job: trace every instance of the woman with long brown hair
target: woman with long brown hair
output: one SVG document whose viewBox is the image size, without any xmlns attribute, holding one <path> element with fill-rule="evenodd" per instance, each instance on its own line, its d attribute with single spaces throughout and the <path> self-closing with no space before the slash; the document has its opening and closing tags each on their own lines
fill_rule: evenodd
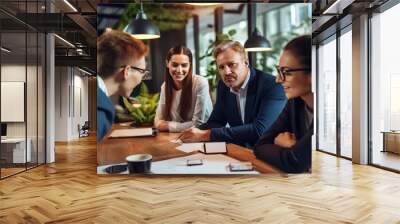
<svg viewBox="0 0 400 224">
<path fill-rule="evenodd" d="M 160 98 L 157 109 L 154 124 L 160 131 L 179 132 L 192 126 L 197 127 L 206 122 L 212 111 L 212 103 L 209 94 L 209 89 L 207 80 L 201 76 L 193 74 L 192 60 L 193 60 L 191 51 L 187 48 L 183 46 L 177 46 L 170 49 L 166 58 L 166 70 L 164 78 L 164 82 L 161 87 Z"/>
</svg>

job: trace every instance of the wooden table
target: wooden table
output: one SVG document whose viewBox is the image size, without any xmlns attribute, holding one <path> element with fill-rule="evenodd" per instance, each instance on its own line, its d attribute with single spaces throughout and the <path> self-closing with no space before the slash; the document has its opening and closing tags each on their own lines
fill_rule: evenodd
<svg viewBox="0 0 400 224">
<path fill-rule="evenodd" d="M 109 133 L 115 129 L 127 128 L 120 125 L 113 125 L 112 129 L 104 139 L 97 145 L 97 160 L 99 166 L 119 163 L 123 163 L 128 155 L 144 153 L 151 154 L 153 157 L 153 161 L 157 161 L 191 155 L 198 152 L 185 153 L 175 148 L 180 145 L 170 142 L 170 140 L 176 139 L 179 135 L 179 133 L 170 133 L 160 132 L 157 136 L 153 137 L 118 138 L 108 138 Z M 227 156 L 231 157 L 240 161 L 245 161 L 252 162 L 256 170 L 261 173 L 279 173 L 279 171 L 271 166 L 262 161 L 257 159 L 251 150 L 234 144 L 227 144 Z"/>
<path fill-rule="evenodd" d="M 380 132 L 383 133 L 383 148 L 382 152 L 390 152 L 398 154 L 400 154 L 400 131 L 384 131 Z"/>
</svg>

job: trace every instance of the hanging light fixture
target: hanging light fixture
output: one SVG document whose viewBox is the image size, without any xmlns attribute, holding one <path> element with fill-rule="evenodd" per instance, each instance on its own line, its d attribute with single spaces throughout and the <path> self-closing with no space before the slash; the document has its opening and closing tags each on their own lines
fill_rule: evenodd
<svg viewBox="0 0 400 224">
<path fill-rule="evenodd" d="M 89 75 L 87 76 L 91 76 L 95 73 L 92 73 L 88 71 L 87 70 L 80 67 L 77 67 L 78 69 L 79 70 L 83 73 Z"/>
<path fill-rule="evenodd" d="M 246 42 L 245 42 L 244 46 L 246 51 L 250 52 L 267 51 L 272 51 L 271 43 L 264 37 L 261 35 L 260 31 L 256 28 L 255 28 L 252 34 Z"/>
<path fill-rule="evenodd" d="M 124 29 L 125 32 L 131 33 L 134 38 L 138 39 L 155 39 L 160 38 L 160 29 L 148 20 L 147 21 L 147 17 L 144 12 L 142 1 L 140 4 L 140 10 L 136 16 L 136 18 L 129 23 Z"/>
<path fill-rule="evenodd" d="M 11 51 L 11 50 L 5 47 L 0 47 L 0 50 L 6 52 L 6 53 L 10 53 Z"/>
</svg>

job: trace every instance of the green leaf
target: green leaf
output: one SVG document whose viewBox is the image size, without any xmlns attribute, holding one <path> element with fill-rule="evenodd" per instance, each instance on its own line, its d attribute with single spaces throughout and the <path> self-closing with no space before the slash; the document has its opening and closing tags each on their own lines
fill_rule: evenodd
<svg viewBox="0 0 400 224">
<path fill-rule="evenodd" d="M 124 97 L 123 96 L 123 100 L 124 106 L 129 110 L 127 111 L 132 112 L 134 108 L 130 102 Z"/>
<path fill-rule="evenodd" d="M 231 36 L 235 35 L 237 32 L 235 29 L 232 29 L 228 31 L 228 35 Z"/>
<path fill-rule="evenodd" d="M 146 84 L 142 83 L 140 89 L 140 95 L 134 98 L 136 100 L 135 104 L 139 104 L 139 106 L 131 104 L 128 100 L 124 98 L 123 100 L 123 104 L 128 108 L 129 113 L 124 115 L 122 114 L 117 116 L 125 119 L 126 117 L 130 117 L 131 121 L 133 119 L 136 124 L 139 125 L 143 123 L 148 123 L 153 122 L 155 115 L 159 99 L 160 93 L 150 94 L 146 85 Z"/>
<path fill-rule="evenodd" d="M 160 93 L 157 93 L 152 96 L 150 101 L 152 102 L 156 102 L 157 103 L 159 99 Z"/>
<path fill-rule="evenodd" d="M 140 92 L 140 96 L 144 97 L 148 97 L 149 95 L 149 93 L 147 85 L 143 82 L 141 83 Z"/>
</svg>

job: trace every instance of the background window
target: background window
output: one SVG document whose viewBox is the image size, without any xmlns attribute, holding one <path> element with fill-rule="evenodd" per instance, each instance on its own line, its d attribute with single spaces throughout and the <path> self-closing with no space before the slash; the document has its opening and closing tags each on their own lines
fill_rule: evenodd
<svg viewBox="0 0 400 224">
<path fill-rule="evenodd" d="M 292 13 L 291 7 L 290 5 L 282 8 L 280 13 L 280 17 L 281 25 L 280 23 L 281 31 L 284 32 L 289 32 L 291 30 L 292 22 L 292 16 L 294 16 L 290 13 Z"/>
<path fill-rule="evenodd" d="M 201 32 L 200 35 L 201 38 L 199 38 L 199 47 L 200 57 L 204 55 L 206 52 L 210 43 L 211 42 L 215 40 L 215 32 L 207 29 L 205 32 Z M 208 57 L 201 60 L 200 61 L 200 69 L 199 67 L 200 74 L 198 75 L 203 75 L 203 76 L 207 74 L 207 68 L 210 62 L 213 60 L 212 57 Z"/>
<path fill-rule="evenodd" d="M 400 170 L 400 155 L 395 153 L 400 153 L 400 134 L 388 134 L 385 141 L 383 132 L 397 131 L 400 130 L 400 102 L 399 98 L 400 94 L 400 71 L 398 57 L 398 52 L 400 52 L 400 45 L 397 43 L 400 38 L 400 33 L 393 27 L 398 27 L 398 21 L 400 21 L 400 5 L 397 5 L 382 13 L 374 15 L 371 19 L 372 39 L 371 58 L 372 62 L 371 87 L 371 119 L 372 123 L 371 127 L 372 141 L 372 163 L 393 169 Z M 385 148 L 384 142 L 387 144 Z"/>
<path fill-rule="evenodd" d="M 290 40 L 298 36 L 307 34 L 311 35 L 311 4 L 307 3 L 297 3 L 282 6 L 282 7 L 275 8 L 266 12 L 264 17 L 262 17 L 265 21 L 266 26 L 264 31 L 264 35 L 272 44 L 273 51 L 268 52 L 257 53 L 257 68 L 271 74 L 275 74 L 274 66 L 277 64 L 283 48 Z M 299 15 L 305 15 L 303 17 Z"/>
<path fill-rule="evenodd" d="M 352 34 L 351 30 L 341 35 L 340 40 L 340 127 L 341 132 L 340 143 L 341 155 L 350 158 L 352 157 Z"/>
<path fill-rule="evenodd" d="M 277 20 L 279 11 L 277 10 L 275 10 L 268 13 L 267 14 L 267 20 L 266 18 L 267 26 L 267 37 L 270 37 L 274 35 L 278 34 L 279 30 L 278 25 L 279 20 Z"/>
<path fill-rule="evenodd" d="M 239 22 L 228 26 L 225 26 L 223 29 L 223 33 L 225 34 L 229 32 L 231 30 L 235 30 L 236 32 L 236 34 L 234 36 L 234 40 L 237 41 L 238 41 L 243 45 L 248 38 L 247 27 L 247 21 L 245 20 L 243 20 Z"/>
<path fill-rule="evenodd" d="M 336 39 L 334 36 L 331 41 L 319 46 L 318 51 L 318 88 L 317 92 L 318 102 L 318 149 L 328 152 L 336 154 L 336 110 L 336 44 Z"/>
</svg>

